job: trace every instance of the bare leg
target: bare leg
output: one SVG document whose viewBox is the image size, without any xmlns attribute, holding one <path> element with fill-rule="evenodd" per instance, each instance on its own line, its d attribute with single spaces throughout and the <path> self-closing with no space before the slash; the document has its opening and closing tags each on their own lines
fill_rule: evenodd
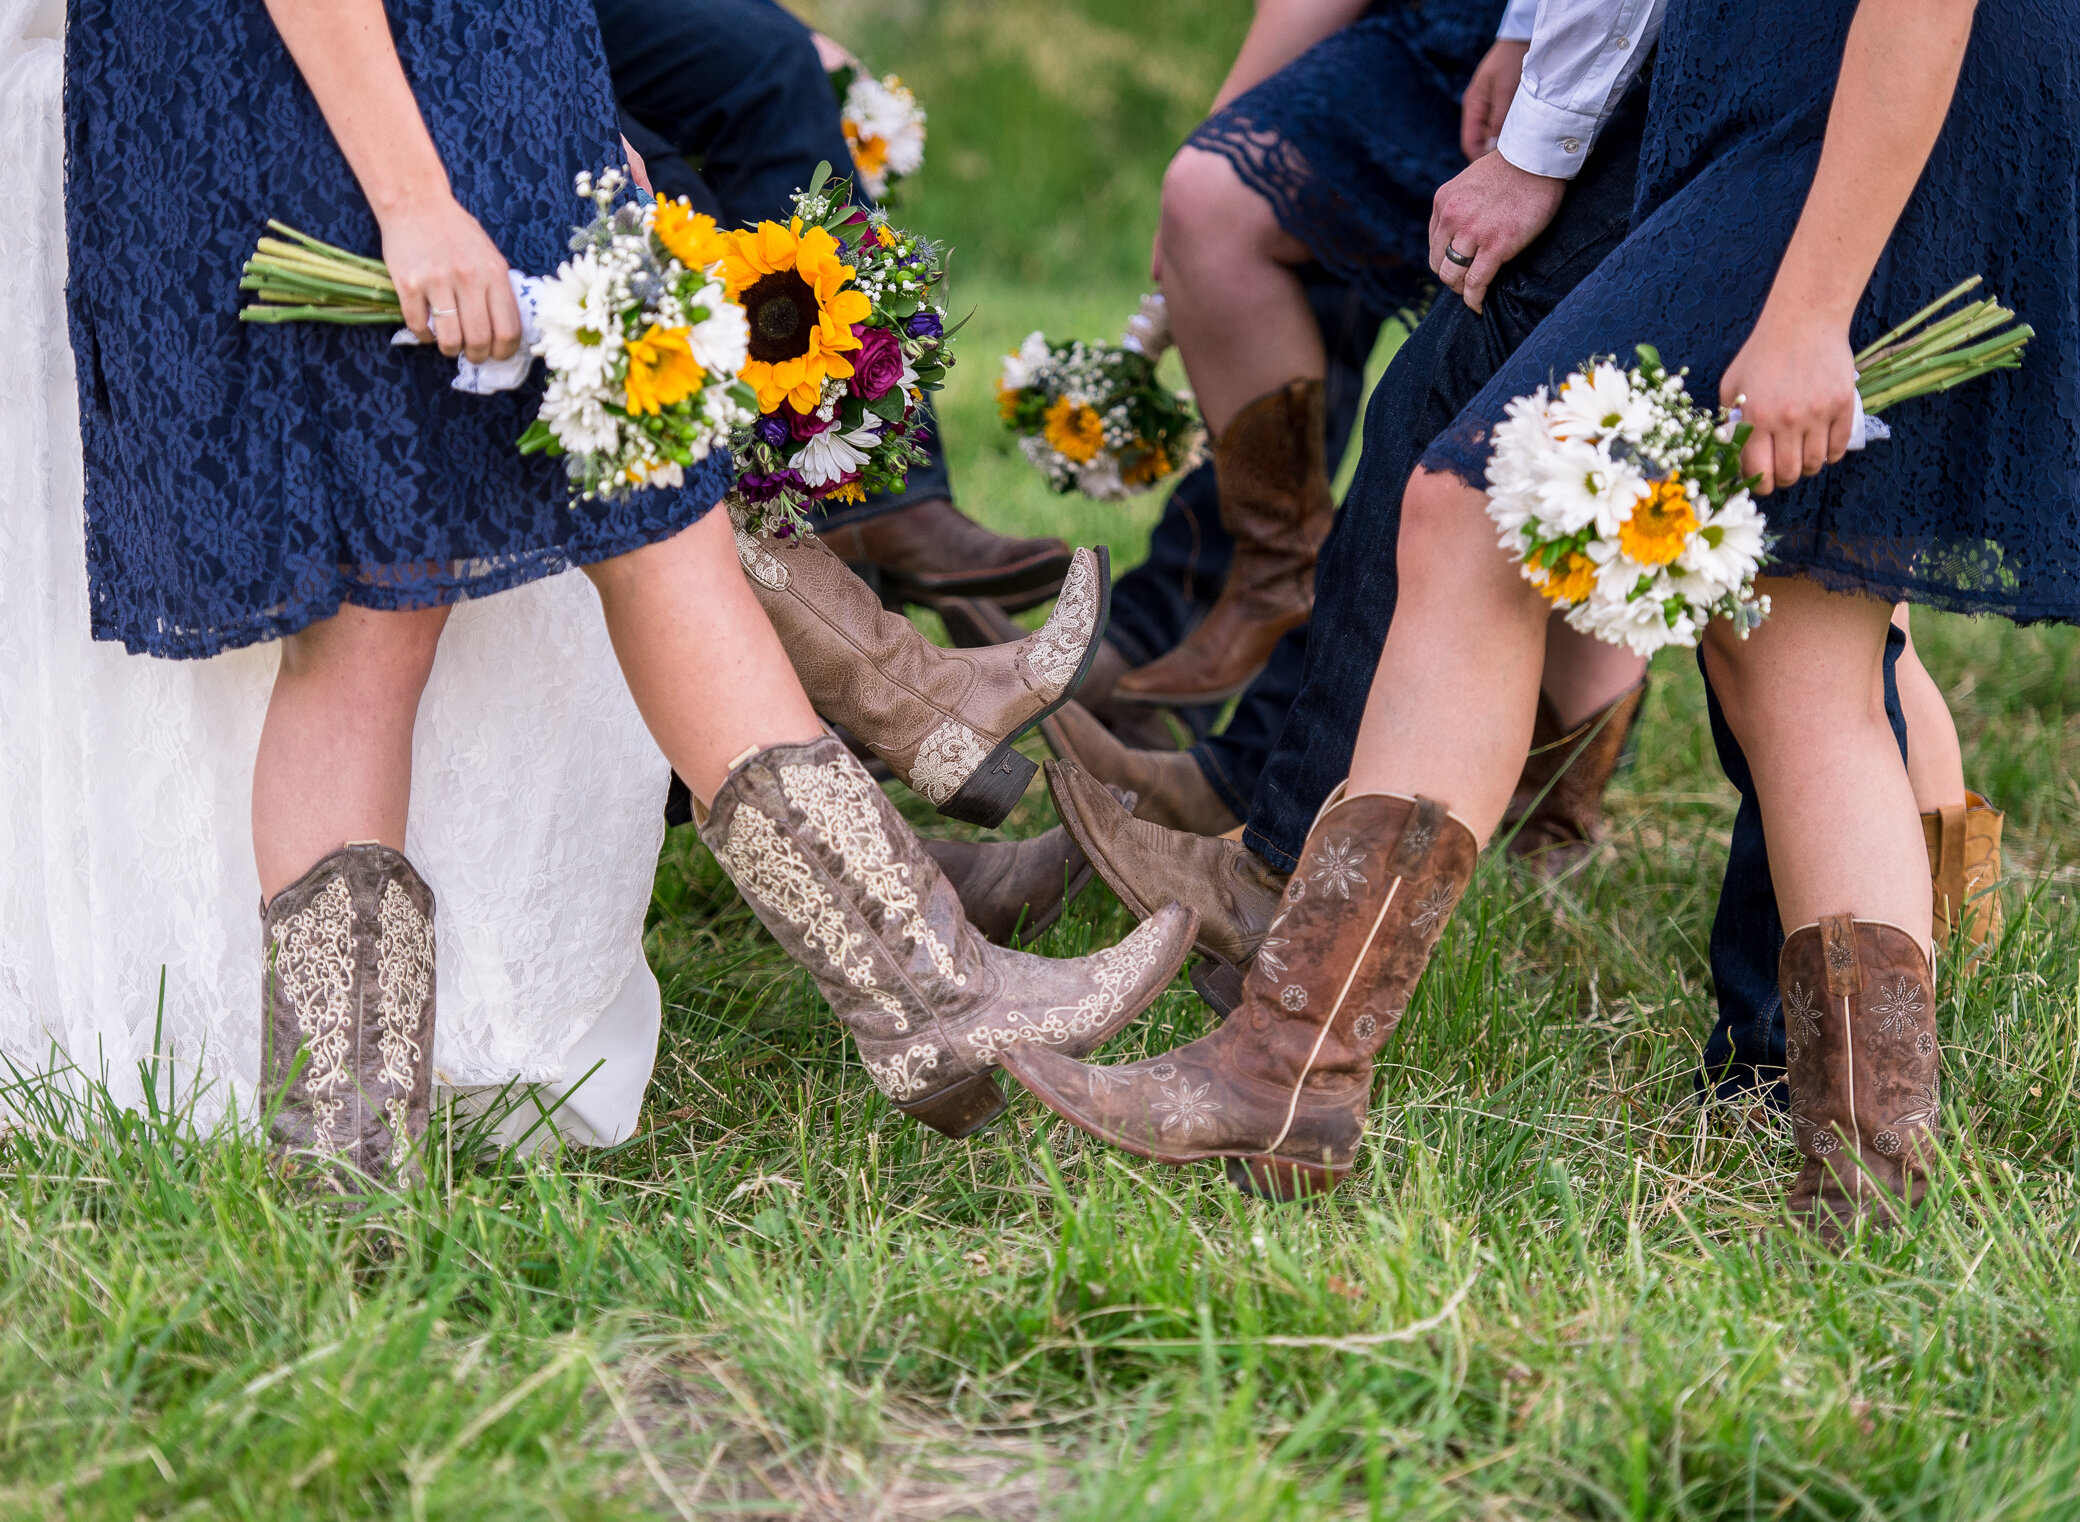
<svg viewBox="0 0 2080 1522">
<path fill-rule="evenodd" d="M 1882 706 L 1883 637 L 1890 609 L 1873 599 L 1829 593 L 1805 578 L 1766 578 L 1757 585 L 1772 597 L 1773 611 L 1745 642 L 1716 620 L 1706 635 L 1707 663 L 1724 712 L 1750 763 L 1761 808 L 1782 924 L 1793 931 L 1830 914 L 1891 921 L 1927 946 L 1932 928 L 1927 859 L 1911 785 Z"/>
<path fill-rule="evenodd" d="M 608 629 L 630 690 L 654 738 L 695 796 L 706 806 L 726 781 L 731 763 L 749 749 L 813 740 L 824 731 L 771 624 L 743 577 L 728 516 L 719 506 L 697 524 L 673 537 L 586 568 L 602 598 Z"/>
<path fill-rule="evenodd" d="M 413 731 L 417 710 L 448 609 L 380 613 L 352 606 L 283 640 L 281 662 L 256 757 L 252 811 L 255 854 L 264 899 L 271 899 L 323 857 L 350 840 L 376 841 L 403 850 L 409 804 Z"/>
<path fill-rule="evenodd" d="M 1178 348 L 1209 430 L 1217 437 L 1243 405 L 1295 379 L 1323 379 L 1326 362 L 1319 329 L 1293 267 L 1311 258 L 1306 248 L 1279 226 L 1267 201 L 1246 186 L 1223 156 L 1187 146 L 1174 157 L 1164 179 L 1161 221 L 1161 279 Z"/>
<path fill-rule="evenodd" d="M 1574 631 L 1557 611 L 1549 616 L 1545 634 L 1543 690 L 1561 729 L 1572 730 L 1637 685 L 1645 674 L 1647 661 L 1626 648 Z"/>
<path fill-rule="evenodd" d="M 1909 625 L 1908 606 L 1902 603 L 1893 610 L 1892 623 L 1907 635 L 1907 646 L 1896 666 L 1896 682 L 1908 733 L 1908 773 L 1919 813 L 1934 813 L 1947 806 L 1964 806 L 1966 795 L 1959 738 L 1942 693 L 1919 658 Z"/>
<path fill-rule="evenodd" d="M 1356 742 L 1350 791 L 1425 795 L 1446 803 L 1483 842 L 1500 822 L 1530 745 L 1545 649 L 1548 605 L 1497 548 L 1483 493 L 1450 474 L 1417 469 L 1406 491 L 1399 542 L 1400 597 Z"/>
</svg>

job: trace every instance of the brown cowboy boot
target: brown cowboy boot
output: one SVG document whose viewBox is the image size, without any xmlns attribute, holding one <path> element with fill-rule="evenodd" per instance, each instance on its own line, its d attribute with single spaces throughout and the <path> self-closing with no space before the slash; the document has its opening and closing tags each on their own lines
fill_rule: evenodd
<svg viewBox="0 0 2080 1522">
<path fill-rule="evenodd" d="M 1006 1050 L 1024 1044 L 1046 1044 L 1080 1054 L 1092 1051 L 1142 1012 L 1166 988 L 1189 950 L 1195 917 L 1173 905 L 1109 949 L 1076 959 L 1049 959 L 991 946 L 967 923 L 953 889 L 881 790 L 835 737 L 756 750 L 734 767 L 701 825 L 701 837 L 782 948 L 809 972 L 839 1018 L 852 1030 L 867 1072 L 896 1108 L 950 1136 L 967 1136 L 993 1119 L 1005 1103 L 991 1072 Z"/>
<path fill-rule="evenodd" d="M 1789 935 L 1779 958 L 1794 1139 L 1805 1161 L 1786 1202 L 1790 1218 L 1837 1244 L 1861 1216 L 1894 1226 L 1900 1209 L 1918 1206 L 1928 1187 L 1929 1155 L 1939 1118 L 1939 1053 L 1929 961 L 1922 945 L 1897 926 L 1841 915 L 1805 926 Z"/>
<path fill-rule="evenodd" d="M 1194 948 L 1206 961 L 1193 970 L 1193 985 L 1221 1014 L 1228 1014 L 1241 995 L 1242 973 L 1278 911 L 1287 878 L 1240 842 L 1169 829 L 1135 817 L 1119 796 L 1072 763 L 1053 760 L 1044 770 L 1062 825 L 1132 915 L 1144 921 L 1166 903 L 1178 902 L 1198 913 L 1199 925 Z"/>
<path fill-rule="evenodd" d="M 1213 446 L 1221 521 L 1236 542 L 1227 581 L 1206 619 L 1172 651 L 1121 678 L 1114 691 L 1117 700 L 1174 707 L 1219 702 L 1241 691 L 1268 661 L 1280 636 L 1310 616 L 1317 554 L 1330 529 L 1334 508 L 1327 468 L 1323 382 L 1299 379 L 1248 404 L 1234 417 Z"/>
<path fill-rule="evenodd" d="M 949 817 L 988 827 L 999 825 L 1023 793 L 1037 766 L 1015 749 L 1018 736 L 1070 698 L 1096 655 L 1109 612 L 1109 561 L 1106 549 L 1076 551 L 1055 610 L 1043 627 L 1017 643 L 978 651 L 947 650 L 931 644 L 907 619 L 884 609 L 869 588 L 817 538 L 777 525 L 732 500 L 738 551 L 750 581 L 816 710 L 864 741 L 902 780 Z"/>
<path fill-rule="evenodd" d="M 1080 768 L 1098 783 L 1137 794 L 1136 817 L 1169 828 L 1201 835 L 1222 836 L 1240 828 L 1242 823 L 1214 791 L 1192 753 L 1173 750 L 1137 750 L 1124 744 L 1077 701 L 1066 702 L 1040 724 L 1042 736 L 1057 757 Z"/>
<path fill-rule="evenodd" d="M 351 1189 L 357 1175 L 378 1181 L 418 1176 L 413 1147 L 427 1128 L 430 1110 L 436 986 L 433 894 L 402 852 L 366 841 L 332 852 L 261 908 L 266 957 L 266 1017 L 263 1029 L 263 1095 L 274 1107 L 270 1128 L 275 1142 L 289 1151 L 314 1153 L 333 1165 L 326 1178 L 335 1189 Z"/>
<path fill-rule="evenodd" d="M 2001 933 L 2004 917 L 1998 890 L 2002 880 L 2001 833 L 2004 817 L 1983 795 L 1967 790 L 1965 804 L 1921 814 L 1933 888 L 1934 932 L 1939 946 L 1961 929 L 1971 955 L 1977 955 Z"/>
<path fill-rule="evenodd" d="M 1237 1187 L 1280 1200 L 1330 1191 L 1348 1172 L 1363 1133 L 1375 1055 L 1399 1020 L 1436 940 L 1472 876 L 1479 846 L 1465 826 L 1433 800 L 1374 794 L 1346 797 L 1339 788 L 1318 818 L 1247 978 L 1243 1003 L 1211 1034 L 1155 1059 L 1108 1067 L 1090 1066 L 1033 1046 L 1006 1053 L 1003 1065 L 1048 1107 L 1090 1134 L 1142 1157 L 1173 1165 L 1220 1157 Z"/>
<path fill-rule="evenodd" d="M 1177 737 L 1161 708 L 1110 702 L 1115 683 L 1132 668 L 1119 650 L 1108 638 L 1102 645 L 1077 693 L 1077 701 L 1127 746 L 1137 749 L 1165 751 L 1178 749 Z M 984 647 L 1021 640 L 1027 633 L 997 601 L 984 598 L 948 597 L 933 604 L 955 645 L 962 648 Z"/>
<path fill-rule="evenodd" d="M 1544 694 L 1540 695 L 1531 749 L 1503 821 L 1502 834 L 1516 828 L 1508 846 L 1510 856 L 1525 859 L 1537 874 L 1550 878 L 1565 874 L 1586 859 L 1606 833 L 1601 803 L 1643 701 L 1648 682 L 1644 680 L 1570 730 L 1562 731 Z"/>
<path fill-rule="evenodd" d="M 986 939 L 998 945 L 1031 944 L 1057 922 L 1066 906 L 1084 890 L 1094 873 L 1086 855 L 1062 826 L 1058 825 L 1038 836 L 1000 843 L 925 838 L 923 846 L 954 889 L 967 919 Z"/>
<path fill-rule="evenodd" d="M 1018 539 L 997 535 L 960 512 L 948 498 L 933 498 L 887 514 L 827 531 L 822 537 L 842 560 L 872 569 L 882 594 L 892 606 L 907 601 L 930 605 L 943 596 L 995 597 L 1006 600 L 1015 610 L 1033 606 L 1057 594 L 1070 568 L 1071 548 L 1058 538 Z"/>
</svg>

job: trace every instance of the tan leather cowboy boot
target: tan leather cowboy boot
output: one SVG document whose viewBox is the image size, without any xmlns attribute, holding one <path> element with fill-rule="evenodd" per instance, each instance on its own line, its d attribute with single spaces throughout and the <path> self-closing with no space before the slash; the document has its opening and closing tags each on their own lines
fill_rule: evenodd
<svg viewBox="0 0 2080 1522">
<path fill-rule="evenodd" d="M 1073 763 L 1102 787 L 1109 786 L 1136 794 L 1135 816 L 1163 827 L 1216 837 L 1240 829 L 1242 823 L 1210 785 L 1203 770 L 1189 751 L 1135 749 L 1124 744 L 1077 701 L 1069 701 L 1041 722 L 1041 733 L 1049 747 L 1064 763 Z"/>
<path fill-rule="evenodd" d="M 1119 679 L 1114 700 L 1178 707 L 1221 701 L 1241 691 L 1268 661 L 1280 636 L 1310 616 L 1317 554 L 1330 529 L 1334 510 L 1327 467 L 1323 382 L 1298 379 L 1244 406 L 1213 445 L 1221 521 L 1236 542 L 1227 581 L 1208 616 L 1173 651 Z"/>
<path fill-rule="evenodd" d="M 1509 855 L 1524 859 L 1542 876 L 1555 877 L 1573 869 L 1589 855 L 1605 834 L 1602 800 L 1643 702 L 1648 682 L 1643 681 L 1570 730 L 1562 731 L 1544 694 L 1540 695 L 1531 749 L 1504 818 L 1502 833 L 1516 832 L 1509 840 Z"/>
<path fill-rule="evenodd" d="M 1090 1134 L 1147 1159 L 1176 1165 L 1220 1157 L 1237 1187 L 1282 1201 L 1327 1192 L 1349 1172 L 1365 1125 L 1374 1057 L 1400 1018 L 1434 944 L 1473 874 L 1479 846 L 1465 826 L 1436 801 L 1375 794 L 1347 797 L 1338 792 L 1320 814 L 1248 975 L 1242 1004 L 1211 1034 L 1158 1058 L 1110 1067 L 1087 1065 L 1033 1045 L 1007 1052 L 1003 1065 L 1045 1105 Z"/>
<path fill-rule="evenodd" d="M 1939 1056 L 1933 984 L 1927 953 L 1914 937 L 1894 925 L 1841 915 L 1804 926 L 1789 935 L 1779 959 L 1794 1140 L 1805 1161 L 1786 1201 L 1790 1218 L 1836 1244 L 1861 1216 L 1889 1226 L 1924 1197 L 1928 1183 L 1929 1153 L 1939 1120 Z"/>
<path fill-rule="evenodd" d="M 1965 804 L 1921 814 L 1932 879 L 1935 936 L 1939 946 L 1961 930 L 1973 955 L 1998 938 L 2005 918 L 1998 890 L 2002 880 L 2001 834 L 2004 817 L 1982 794 L 1967 790 Z"/>
<path fill-rule="evenodd" d="M 740 560 L 816 710 L 865 742 L 903 781 L 948 816 L 990 828 L 1002 822 L 1024 791 L 1037 766 L 1015 749 L 1016 738 L 1071 697 L 1096 654 L 1109 613 L 1109 561 L 1106 549 L 1076 551 L 1054 612 L 1042 628 L 1017 643 L 980 650 L 949 650 L 933 645 L 904 617 L 886 611 L 869 588 L 815 536 L 768 526 L 763 517 L 731 501 Z"/>
<path fill-rule="evenodd" d="M 1070 565 L 1071 548 L 1059 538 L 1012 538 L 996 534 L 959 511 L 949 499 L 933 498 L 857 523 L 827 530 L 821 537 L 849 564 L 870 569 L 887 603 L 917 602 L 930 606 L 943 596 L 999 597 L 1016 610 L 1034 606 L 1059 592 Z"/>
<path fill-rule="evenodd" d="M 351 844 L 323 858 L 261 909 L 266 959 L 266 1016 L 263 1028 L 263 1097 L 274 1106 L 270 1127 L 275 1143 L 291 1151 L 312 1153 L 336 1165 L 326 1173 L 332 1188 L 351 1188 L 356 1174 L 377 1181 L 419 1173 L 413 1149 L 429 1123 L 436 994 L 433 894 L 402 852 L 372 842 Z"/>
<path fill-rule="evenodd" d="M 1013 841 L 989 842 L 925 838 L 923 845 L 956 892 L 966 918 L 987 940 L 999 945 L 1030 944 L 1058 921 L 1065 907 L 1081 893 L 1093 876 L 1092 865 L 1067 831 L 1058 825 L 1040 835 Z"/>
<path fill-rule="evenodd" d="M 1173 905 L 1113 947 L 1078 959 L 1049 959 L 991 946 L 970 926 L 950 885 L 887 798 L 837 739 L 825 738 L 755 751 L 734 767 L 700 826 L 702 838 L 779 944 L 811 974 L 838 1017 L 852 1030 L 867 1072 L 896 1108 L 950 1136 L 964 1136 L 987 1124 L 1004 1106 L 992 1070 L 1007 1050 L 1027 1043 L 1083 1054 L 1093 1050 L 1142 1012 L 1167 987 L 1190 947 L 1195 917 Z"/>
<path fill-rule="evenodd" d="M 1130 749 L 1169 751 L 1178 750 L 1178 738 L 1162 708 L 1109 702 L 1116 682 L 1132 668 L 1110 637 L 1102 642 L 1075 699 Z M 1028 634 L 996 600 L 986 598 L 948 597 L 933 603 L 956 647 L 971 648 L 1014 642 Z"/>
<path fill-rule="evenodd" d="M 1199 925 L 1194 948 L 1205 961 L 1193 969 L 1193 986 L 1224 1016 L 1241 996 L 1242 972 L 1277 914 L 1287 878 L 1240 842 L 1174 830 L 1135 817 L 1114 792 L 1070 762 L 1054 760 L 1045 766 L 1048 785 L 1064 828 L 1130 912 L 1144 921 L 1165 903 L 1179 902 L 1198 913 Z"/>
</svg>

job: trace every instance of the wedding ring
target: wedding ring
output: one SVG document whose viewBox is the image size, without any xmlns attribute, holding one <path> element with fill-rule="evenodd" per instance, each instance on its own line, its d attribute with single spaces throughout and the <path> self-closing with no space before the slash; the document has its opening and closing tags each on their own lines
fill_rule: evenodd
<svg viewBox="0 0 2080 1522">
<path fill-rule="evenodd" d="M 1450 262 L 1461 267 L 1470 267 L 1474 261 L 1473 256 L 1459 253 L 1449 241 L 1443 256 Z"/>
<path fill-rule="evenodd" d="M 440 318 L 445 317 L 451 317 L 457 315 L 458 309 L 451 308 L 447 309 L 429 308 L 429 326 Z"/>
</svg>

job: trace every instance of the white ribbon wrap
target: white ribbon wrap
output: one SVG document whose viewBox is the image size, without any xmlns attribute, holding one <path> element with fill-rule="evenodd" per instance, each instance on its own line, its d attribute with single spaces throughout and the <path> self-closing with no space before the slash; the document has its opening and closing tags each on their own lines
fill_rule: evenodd
<svg viewBox="0 0 2080 1522">
<path fill-rule="evenodd" d="M 530 276 L 509 270 L 509 280 L 520 314 L 522 334 L 519 350 L 509 359 L 476 363 L 463 356 L 457 356 L 457 375 L 451 383 L 453 389 L 472 395 L 488 395 L 518 388 L 527 378 L 534 362 L 534 348 L 541 339 L 540 292 L 546 281 L 545 277 Z M 392 346 L 417 346 L 423 341 L 408 328 L 398 330 L 391 339 Z"/>
</svg>

